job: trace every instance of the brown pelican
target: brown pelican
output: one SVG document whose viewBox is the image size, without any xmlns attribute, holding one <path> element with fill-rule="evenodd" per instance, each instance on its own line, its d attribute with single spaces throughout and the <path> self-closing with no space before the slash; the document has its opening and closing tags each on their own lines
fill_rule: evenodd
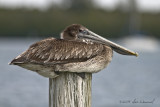
<svg viewBox="0 0 160 107">
<path fill-rule="evenodd" d="M 74 24 L 65 28 L 65 29 L 61 34 L 61 39 L 52 38 L 48 38 L 35 43 L 30 46 L 29 49 L 24 52 L 12 60 L 10 64 L 17 65 L 26 69 L 34 71 L 45 77 L 53 78 L 57 77 L 60 73 L 61 72 L 71 72 L 84 73 L 82 72 L 94 73 L 99 71 L 105 68 L 111 60 L 113 54 L 113 50 L 121 54 L 126 55 L 131 55 L 138 56 L 138 54 L 121 46 L 106 39 L 94 33 L 83 26 L 78 24 Z"/>
</svg>

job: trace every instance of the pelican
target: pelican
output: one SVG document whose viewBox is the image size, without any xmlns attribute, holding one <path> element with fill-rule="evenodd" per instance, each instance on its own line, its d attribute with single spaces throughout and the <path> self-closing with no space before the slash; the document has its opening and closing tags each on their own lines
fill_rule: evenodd
<svg viewBox="0 0 160 107">
<path fill-rule="evenodd" d="M 129 55 L 138 56 L 138 54 L 137 53 L 123 47 L 106 39 L 91 31 L 85 27 L 79 24 L 72 24 L 64 29 L 60 36 L 62 38 L 58 39 L 54 38 L 53 37 L 42 40 L 33 44 L 25 51 L 10 62 L 11 65 L 17 65 L 26 69 L 36 72 L 41 75 L 45 77 L 52 78 L 59 76 L 61 72 L 68 72 L 85 73 L 83 72 L 91 73 L 95 73 L 100 71 L 105 68 L 112 59 L 113 54 L 113 50 L 120 54 L 125 55 Z"/>
</svg>

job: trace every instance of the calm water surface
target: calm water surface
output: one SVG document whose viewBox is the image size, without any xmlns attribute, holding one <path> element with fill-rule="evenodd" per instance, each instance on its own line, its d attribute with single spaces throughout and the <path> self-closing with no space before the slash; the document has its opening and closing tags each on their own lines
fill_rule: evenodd
<svg viewBox="0 0 160 107">
<path fill-rule="evenodd" d="M 92 107 L 159 107 L 160 105 L 160 47 L 157 52 L 147 52 L 139 51 L 139 58 L 125 56 L 114 53 L 114 57 L 110 65 L 105 69 L 99 73 L 93 74 L 92 89 Z M 48 107 L 48 79 L 40 76 L 35 73 L 21 68 L 17 66 L 11 66 L 7 64 L 15 57 L 21 53 L 29 47 L 28 46 L 39 39 L 27 39 L 23 40 L 19 39 L 13 39 L 15 40 L 1 38 L 0 41 L 0 107 Z"/>
</svg>

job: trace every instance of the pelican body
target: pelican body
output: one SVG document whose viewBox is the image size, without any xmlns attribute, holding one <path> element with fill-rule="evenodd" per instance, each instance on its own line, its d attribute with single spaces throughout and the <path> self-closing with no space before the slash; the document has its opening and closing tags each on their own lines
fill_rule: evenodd
<svg viewBox="0 0 160 107">
<path fill-rule="evenodd" d="M 138 54 L 121 46 L 106 39 L 94 33 L 83 26 L 78 24 L 74 24 L 65 28 L 63 32 L 61 34 L 61 39 L 52 38 L 48 38 L 35 43 L 30 46 L 29 49 L 24 52 L 12 60 L 10 64 L 17 65 L 26 69 L 37 72 L 39 74 L 45 77 L 52 78 L 59 76 L 61 72 L 74 72 L 81 73 L 85 72 L 90 73 L 94 73 L 99 71 L 105 68 L 112 59 L 113 54 L 113 50 L 121 54 L 126 55 L 132 55 L 137 56 Z"/>
</svg>

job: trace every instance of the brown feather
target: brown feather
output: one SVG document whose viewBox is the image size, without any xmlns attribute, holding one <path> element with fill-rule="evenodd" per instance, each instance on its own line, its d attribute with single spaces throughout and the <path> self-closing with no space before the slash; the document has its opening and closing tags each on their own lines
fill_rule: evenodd
<svg viewBox="0 0 160 107">
<path fill-rule="evenodd" d="M 88 44 L 83 42 L 71 41 L 64 40 L 62 39 L 48 38 L 43 40 L 42 40 L 30 46 L 28 50 L 27 50 L 19 56 L 14 59 L 11 63 L 14 64 L 23 63 L 27 63 L 44 64 L 48 64 L 53 65 L 58 63 L 60 64 L 78 62 L 82 62 L 92 58 L 96 56 L 104 50 L 104 46 L 101 44 L 92 43 L 94 44 Z"/>
</svg>

